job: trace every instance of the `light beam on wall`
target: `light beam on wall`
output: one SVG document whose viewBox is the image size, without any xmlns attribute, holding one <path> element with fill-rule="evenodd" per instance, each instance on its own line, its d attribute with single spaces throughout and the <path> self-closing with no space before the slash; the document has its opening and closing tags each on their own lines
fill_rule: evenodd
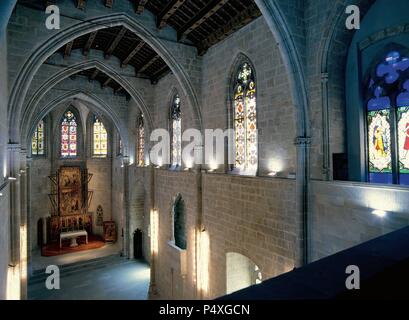
<svg viewBox="0 0 409 320">
<path fill-rule="evenodd" d="M 155 209 L 151 210 L 150 219 L 151 228 L 150 226 L 151 238 L 151 251 L 152 255 L 156 255 L 158 252 L 158 244 L 159 238 L 158 240 L 159 228 L 159 215 L 158 210 Z"/>
<path fill-rule="evenodd" d="M 27 248 L 27 228 L 24 224 L 24 226 L 20 226 L 20 262 L 21 266 L 20 270 L 21 274 L 21 279 L 23 280 L 27 280 L 27 255 L 28 257 Z"/>
<path fill-rule="evenodd" d="M 269 176 L 277 176 L 283 169 L 283 165 L 282 161 L 276 159 L 272 159 L 270 162 L 269 166 L 269 170 L 270 170 Z"/>
<path fill-rule="evenodd" d="M 7 300 L 20 300 L 20 278 L 19 265 L 15 265 L 17 266 L 10 266 L 8 267 L 7 278 L 7 297 L 6 295 Z"/>
<path fill-rule="evenodd" d="M 378 217 L 383 218 L 387 216 L 387 212 L 382 210 L 374 210 L 373 209 L 372 214 Z"/>
<path fill-rule="evenodd" d="M 210 250 L 210 241 L 208 231 L 204 230 L 199 233 L 199 240 L 198 247 L 199 245 L 198 255 L 199 253 L 198 262 L 198 287 L 199 291 L 204 299 L 208 293 L 209 289 L 209 272 Z"/>
<path fill-rule="evenodd" d="M 3 178 L 6 178 L 7 176 L 7 160 L 5 157 L 3 164 Z"/>
</svg>

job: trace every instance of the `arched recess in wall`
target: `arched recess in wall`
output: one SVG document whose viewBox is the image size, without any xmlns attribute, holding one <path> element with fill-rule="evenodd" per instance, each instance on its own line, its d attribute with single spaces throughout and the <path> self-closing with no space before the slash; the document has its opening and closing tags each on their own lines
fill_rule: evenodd
<svg viewBox="0 0 409 320">
<path fill-rule="evenodd" d="M 263 279 L 261 271 L 259 267 L 254 262 L 244 255 L 236 252 L 226 252 L 226 294 L 230 294 L 253 285 L 260 284 Z"/>
<path fill-rule="evenodd" d="M 85 93 L 80 90 L 74 90 L 63 94 L 50 101 L 45 106 L 39 106 L 39 111 L 32 115 L 26 122 L 27 126 L 23 128 L 25 133 L 25 141 L 29 141 L 35 129 L 37 123 L 54 109 L 55 107 L 65 103 L 69 104 L 76 100 L 82 103 L 92 112 L 96 114 L 101 114 L 110 121 L 123 136 L 127 138 L 126 124 L 117 117 L 116 114 L 109 105 L 99 98 L 89 93 Z"/>
<path fill-rule="evenodd" d="M 85 129 L 83 123 L 81 114 L 77 107 L 73 103 L 62 104 L 63 109 L 59 113 L 56 119 L 55 126 L 52 130 L 53 130 L 53 136 L 57 138 L 53 140 L 54 147 L 54 154 L 57 158 L 76 159 L 85 157 L 85 143 L 86 139 L 85 135 Z M 66 139 L 67 143 L 64 143 L 67 147 L 66 149 L 63 148 L 63 134 L 62 130 L 65 125 L 71 128 L 67 130 L 67 135 L 69 138 Z M 75 133 L 69 134 L 71 130 L 72 124 L 73 122 L 74 124 Z M 72 119 L 68 119 L 68 114 L 72 114 Z M 71 136 L 75 134 L 75 139 L 71 141 L 71 137 Z M 75 144 L 75 151 L 70 147 Z M 64 152 L 68 155 L 63 156 Z"/>
<path fill-rule="evenodd" d="M 81 70 L 86 70 L 95 68 L 104 73 L 117 82 L 129 93 L 131 97 L 137 104 L 146 117 L 147 121 L 148 131 L 153 127 L 152 119 L 148 108 L 144 100 L 128 81 L 122 77 L 113 69 L 102 62 L 97 60 L 91 60 L 82 62 L 72 65 L 64 70 L 63 72 L 59 72 L 53 75 L 42 84 L 40 88 L 35 92 L 22 112 L 22 120 L 20 129 L 22 133 L 22 139 L 26 136 L 23 128 L 27 127 L 28 120 L 36 113 L 36 106 L 47 93 L 55 86 L 62 81 L 73 75 L 77 74 Z M 126 149 L 129 143 L 125 128 L 124 126 L 123 130 L 118 130 L 123 138 L 123 143 Z M 110 112 L 115 112 L 115 109 L 109 108 Z M 83 93 L 92 96 L 92 93 Z"/>
<path fill-rule="evenodd" d="M 290 82 L 292 99 L 296 109 L 296 120 L 297 135 L 301 138 L 310 138 L 310 125 L 308 107 L 308 99 L 303 64 L 297 47 L 286 20 L 276 0 L 255 0 L 274 37 L 278 44 L 282 58 L 286 67 Z M 302 169 L 301 167 L 296 170 Z"/>
<path fill-rule="evenodd" d="M 334 167 L 333 164 L 333 152 L 338 152 L 345 147 L 343 146 L 334 149 L 334 137 L 341 135 L 339 131 L 345 130 L 345 114 L 344 103 L 340 102 L 344 100 L 345 92 L 345 74 L 339 72 L 340 62 L 345 68 L 349 46 L 355 33 L 355 30 L 349 30 L 345 28 L 345 9 L 349 3 L 346 0 L 341 3 L 334 3 L 328 15 L 327 23 L 323 24 L 326 27 L 322 33 L 319 47 L 321 72 L 321 102 L 322 130 L 321 139 L 323 153 L 322 164 L 323 170 L 327 180 L 334 179 L 346 179 L 345 168 L 341 163 Z M 360 10 L 361 17 L 364 17 L 369 9 L 376 0 L 359 0 L 356 4 Z M 344 121 L 339 128 L 334 128 L 331 124 L 336 116 L 340 111 Z M 334 92 L 339 93 L 339 88 L 342 88 L 342 92 L 339 96 L 335 96 L 336 101 L 340 106 L 341 110 L 333 110 L 329 107 L 334 105 Z M 339 153 L 339 159 L 346 159 L 343 155 Z M 338 122 L 342 119 L 336 118 Z M 344 132 L 341 134 L 345 136 Z"/>
<path fill-rule="evenodd" d="M 257 113 L 257 96 L 258 92 L 257 83 L 257 72 L 255 67 L 250 58 L 240 51 L 237 55 L 230 69 L 227 95 L 228 99 L 227 112 L 228 116 L 227 123 L 227 127 L 234 130 L 235 136 L 236 163 L 230 166 L 229 170 L 233 171 L 239 174 L 248 175 L 256 175 L 259 167 L 259 159 L 258 155 L 259 149 L 257 128 L 258 124 Z M 243 125 L 244 137 L 239 137 L 237 123 L 241 128 Z M 236 103 L 240 100 L 239 105 L 243 110 L 238 112 Z M 243 149 L 242 155 L 237 151 Z M 226 154 L 224 159 L 228 159 L 228 154 Z M 242 141 L 241 145 L 239 141 Z"/>
<path fill-rule="evenodd" d="M 172 206 L 172 223 L 173 235 L 172 239 L 176 247 L 180 248 L 182 250 L 187 250 L 187 241 L 186 210 L 184 201 L 180 193 L 176 197 Z"/>
<path fill-rule="evenodd" d="M 397 0 L 393 2 L 393 6 L 389 1 L 380 0 L 375 2 L 368 11 L 361 23 L 361 29 L 356 31 L 349 48 L 346 72 L 346 105 L 349 179 L 355 181 L 366 182 L 370 182 L 369 157 L 369 137 L 367 113 L 367 101 L 364 96 L 365 82 L 365 76 L 371 65 L 383 50 L 384 58 L 388 53 L 388 46 L 398 46 L 409 47 L 409 18 L 406 13 L 407 9 L 407 0 Z M 377 93 L 374 90 L 374 98 Z M 372 23 L 376 20 L 376 24 Z"/>
<path fill-rule="evenodd" d="M 129 220 L 130 222 L 129 230 L 130 234 L 129 235 L 129 239 L 133 239 L 135 231 L 139 230 L 143 232 L 144 227 L 145 207 L 145 189 L 144 185 L 143 180 L 137 180 L 133 185 L 130 200 Z M 134 241 L 130 241 L 130 249 L 129 256 L 133 257 L 135 252 Z M 144 243 L 140 244 L 136 244 L 141 246 L 142 250 L 144 250 Z M 145 239 L 142 237 L 142 241 Z"/>
<path fill-rule="evenodd" d="M 113 144 L 113 128 L 111 127 L 111 123 L 108 118 L 101 114 L 102 113 L 89 112 L 86 121 L 86 141 L 89 141 L 86 144 L 86 153 L 88 157 L 93 158 L 110 158 L 113 154 L 112 146 Z"/>
<path fill-rule="evenodd" d="M 113 14 L 88 20 L 77 24 L 59 32 L 52 36 L 39 47 L 36 50 L 26 62 L 17 77 L 10 95 L 9 106 L 9 113 L 10 137 L 12 141 L 20 141 L 21 137 L 19 132 L 21 115 L 24 101 L 29 87 L 34 76 L 46 59 L 58 50 L 59 48 L 80 36 L 105 28 L 107 25 L 112 26 L 123 26 L 135 33 L 144 41 L 150 45 L 162 58 L 168 65 L 176 77 L 189 100 L 192 109 L 196 117 L 197 127 L 202 129 L 202 122 L 198 99 L 192 84 L 186 72 L 183 68 L 176 60 L 166 46 L 149 30 L 139 22 L 132 18 L 126 14 Z"/>
</svg>

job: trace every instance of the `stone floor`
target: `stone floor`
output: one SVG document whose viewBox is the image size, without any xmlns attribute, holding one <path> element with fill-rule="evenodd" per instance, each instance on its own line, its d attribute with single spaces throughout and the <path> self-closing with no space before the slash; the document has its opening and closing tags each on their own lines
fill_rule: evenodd
<svg viewBox="0 0 409 320">
<path fill-rule="evenodd" d="M 84 251 L 72 253 L 51 257 L 45 257 L 41 256 L 40 250 L 34 251 L 31 258 L 31 262 L 30 271 L 33 271 L 45 269 L 49 265 L 64 265 L 84 261 L 88 260 L 95 259 L 120 253 L 121 249 L 119 243 L 114 244 L 107 244 L 102 248 Z"/>
<path fill-rule="evenodd" d="M 116 256 L 87 266 L 81 261 L 76 268 L 75 264 L 69 267 L 70 271 L 61 271 L 60 284 L 60 290 L 48 290 L 45 286 L 45 281 L 31 281 L 28 290 L 28 298 L 31 300 L 147 300 L 150 277 L 150 268 L 146 263 L 134 260 L 129 260 Z"/>
</svg>

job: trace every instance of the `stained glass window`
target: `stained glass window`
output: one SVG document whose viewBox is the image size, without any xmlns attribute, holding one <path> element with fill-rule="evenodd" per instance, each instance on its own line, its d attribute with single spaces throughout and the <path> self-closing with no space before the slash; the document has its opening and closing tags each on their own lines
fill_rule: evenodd
<svg viewBox="0 0 409 320">
<path fill-rule="evenodd" d="M 258 166 L 258 142 L 257 121 L 256 98 L 256 85 L 253 71 L 251 67 L 248 63 L 241 64 L 241 66 L 236 79 L 234 99 L 234 119 L 235 141 L 235 149 L 236 155 L 235 164 L 235 168 L 241 172 L 255 174 Z"/>
<path fill-rule="evenodd" d="M 145 164 L 145 134 L 144 119 L 143 114 L 141 114 L 138 121 L 138 137 L 137 156 L 137 160 L 138 166 L 144 166 Z"/>
<path fill-rule="evenodd" d="M 180 99 L 179 95 L 175 95 L 172 106 L 170 115 L 172 135 L 171 146 L 171 163 L 173 167 L 180 167 L 182 164 L 182 138 L 181 115 L 181 106 Z"/>
<path fill-rule="evenodd" d="M 108 153 L 108 135 L 104 125 L 101 120 L 94 116 L 93 131 L 93 155 L 96 157 L 100 157 L 102 158 L 107 157 Z"/>
<path fill-rule="evenodd" d="M 72 111 L 67 111 L 64 115 L 61 124 L 61 156 L 65 158 L 68 157 L 77 157 L 77 121 L 75 116 Z"/>
<path fill-rule="evenodd" d="M 369 181 L 374 183 L 401 184 L 409 185 L 409 79 L 409 58 L 404 57 L 400 52 L 392 51 L 387 54 L 382 62 L 375 67 L 371 74 L 368 82 L 367 93 L 368 98 L 367 109 L 367 127 L 368 143 L 367 143 L 369 170 Z"/>
<path fill-rule="evenodd" d="M 44 122 L 42 119 L 38 124 L 34 133 L 32 137 L 32 155 L 38 155 L 36 156 L 44 155 L 45 153 L 44 145 L 45 139 L 45 135 Z"/>
</svg>

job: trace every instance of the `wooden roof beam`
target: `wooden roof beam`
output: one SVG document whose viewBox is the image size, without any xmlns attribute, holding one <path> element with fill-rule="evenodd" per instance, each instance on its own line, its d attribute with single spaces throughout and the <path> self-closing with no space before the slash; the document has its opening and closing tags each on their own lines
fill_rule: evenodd
<svg viewBox="0 0 409 320">
<path fill-rule="evenodd" d="M 158 80 L 165 74 L 171 71 L 167 64 L 163 65 L 158 71 L 155 72 L 151 78 L 151 83 L 153 84 L 157 84 Z"/>
<path fill-rule="evenodd" d="M 243 11 L 239 13 L 235 16 L 230 19 L 227 23 L 216 30 L 209 36 L 205 39 L 202 42 L 199 49 L 199 55 L 203 55 L 207 49 L 221 40 L 225 38 L 256 18 L 260 16 L 261 14 L 256 4 L 252 4 Z"/>
<path fill-rule="evenodd" d="M 142 49 L 145 44 L 145 43 L 142 39 L 137 46 L 128 54 L 127 58 L 124 59 L 121 64 L 121 67 L 126 67 L 132 58 Z"/>
<path fill-rule="evenodd" d="M 127 31 L 128 30 L 124 27 L 122 27 L 118 34 L 116 36 L 112 43 L 108 49 L 105 53 L 105 59 L 109 59 L 113 52 L 116 48 L 122 39 L 125 35 Z"/>
<path fill-rule="evenodd" d="M 187 35 L 197 28 L 210 17 L 215 13 L 229 1 L 227 0 L 210 0 L 203 9 L 202 9 L 190 20 L 180 29 L 178 31 L 178 37 L 179 41 L 184 35 Z"/>
<path fill-rule="evenodd" d="M 64 59 L 66 59 L 71 55 L 72 49 L 74 42 L 75 41 L 70 41 L 72 42 L 67 43 L 65 47 L 64 54 Z"/>
<path fill-rule="evenodd" d="M 138 70 L 137 69 L 137 73 L 142 73 L 148 69 L 151 65 L 157 61 L 160 57 L 161 56 L 157 55 L 155 56 L 148 61 L 143 67 Z"/>
<path fill-rule="evenodd" d="M 86 0 L 77 0 L 77 8 L 83 10 L 86 8 Z"/>
<path fill-rule="evenodd" d="M 97 35 L 97 31 L 90 33 L 89 37 L 84 47 L 83 52 L 84 55 L 87 56 Z"/>
<path fill-rule="evenodd" d="M 109 76 L 108 79 L 103 83 L 102 88 L 103 88 L 107 87 L 112 80 Z"/>
<path fill-rule="evenodd" d="M 117 94 L 123 90 L 125 89 L 121 86 L 118 86 L 120 87 L 114 90 L 114 94 Z"/>
<path fill-rule="evenodd" d="M 143 13 L 144 10 L 146 5 L 148 2 L 148 0 L 136 0 L 136 13 L 140 14 Z"/>
<path fill-rule="evenodd" d="M 92 75 L 91 74 L 90 80 L 95 80 L 99 73 L 99 69 L 95 69 L 95 70 Z"/>
<path fill-rule="evenodd" d="M 169 18 L 176 13 L 176 11 L 187 1 L 185 0 L 171 0 L 158 16 L 157 20 L 157 24 L 158 28 L 162 28 L 166 25 Z"/>
</svg>

